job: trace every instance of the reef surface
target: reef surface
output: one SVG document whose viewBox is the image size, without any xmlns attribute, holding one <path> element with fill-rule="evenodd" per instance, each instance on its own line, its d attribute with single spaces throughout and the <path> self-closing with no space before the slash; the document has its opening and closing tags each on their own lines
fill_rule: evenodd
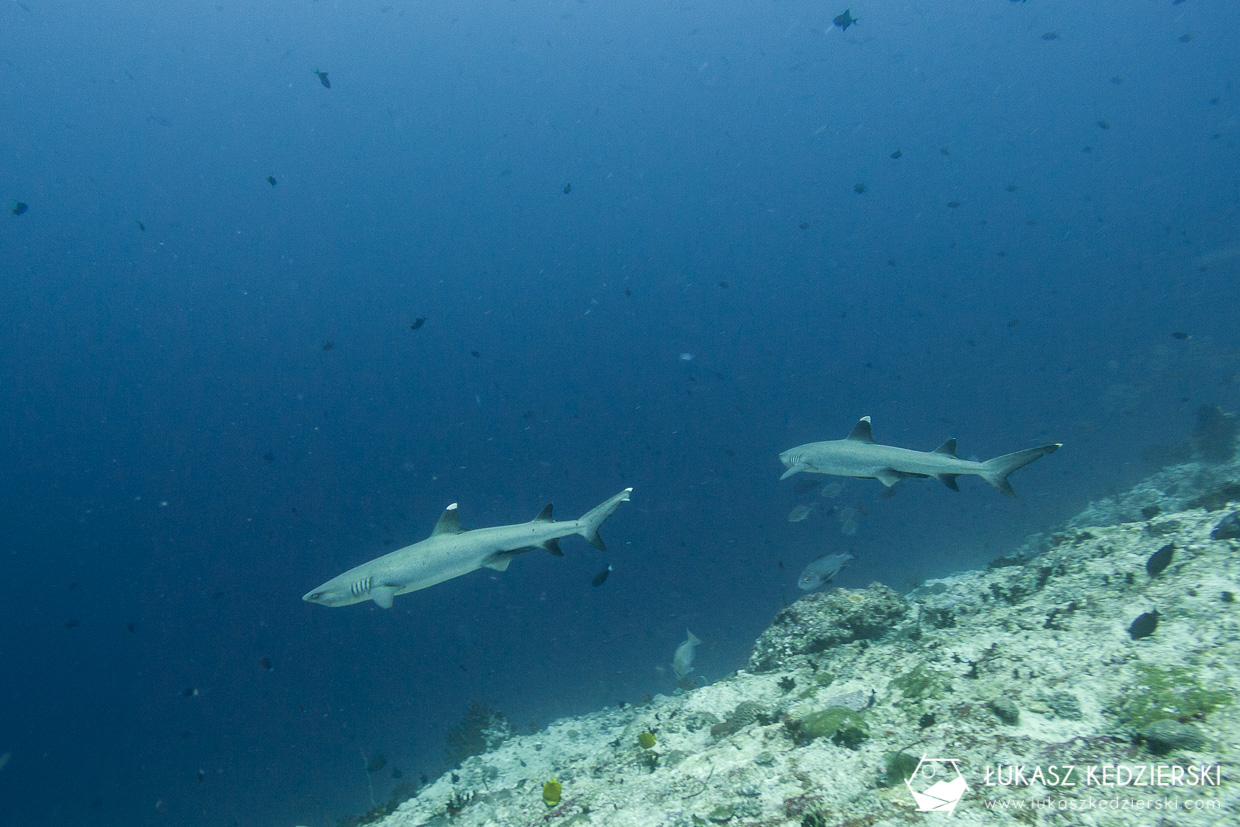
<svg viewBox="0 0 1240 827">
<path fill-rule="evenodd" d="M 379 822 L 384 827 L 523 825 L 626 827 L 900 825 L 947 817 L 919 812 L 915 790 L 957 799 L 952 824 L 1234 824 L 1240 809 L 1237 762 L 1240 757 L 1240 516 L 1240 466 L 1188 464 L 1163 471 L 1124 494 L 1094 504 L 1053 535 L 1036 537 L 985 569 L 932 580 L 905 596 L 879 584 L 806 596 L 782 610 L 756 643 L 748 668 L 713 684 L 645 703 L 562 720 L 533 735 L 515 736 L 431 783 Z"/>
</svg>

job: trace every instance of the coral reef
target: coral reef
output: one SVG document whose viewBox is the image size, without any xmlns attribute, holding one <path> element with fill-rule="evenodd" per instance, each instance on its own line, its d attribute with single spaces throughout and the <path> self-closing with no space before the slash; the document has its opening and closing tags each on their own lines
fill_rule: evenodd
<svg viewBox="0 0 1240 827">
<path fill-rule="evenodd" d="M 807 596 L 781 611 L 756 643 L 747 669 L 692 691 L 555 722 L 535 735 L 486 739 L 495 714 L 481 706 L 458 736 L 461 769 L 430 783 L 384 819 L 385 827 L 512 825 L 516 827 L 687 827 L 722 823 L 734 827 L 894 827 L 923 821 L 911 791 L 924 760 L 950 760 L 968 784 L 954 814 L 953 824 L 1153 824 L 1157 816 L 1082 805 L 1090 799 L 1158 800 L 1160 808 L 1178 810 L 1163 823 L 1225 824 L 1240 810 L 1240 787 L 1229 775 L 1240 761 L 1240 558 L 1240 541 L 1217 531 L 1220 521 L 1240 504 L 1240 467 L 1190 463 L 1166 469 L 1132 490 L 1092 505 L 1054 534 L 1032 538 L 988 568 L 929 581 L 904 597 L 881 585 Z M 1204 767 L 1212 783 L 1114 788 L 1090 786 L 1058 774 L 1065 767 Z M 1160 620 L 1142 636 L 1129 633 L 1134 619 L 1149 613 Z M 1018 766 L 1038 771 L 1018 784 L 995 782 Z M 1176 550 L 1165 566 L 1147 563 L 1170 543 Z M 548 778 L 557 779 L 556 796 L 545 795 Z"/>
</svg>

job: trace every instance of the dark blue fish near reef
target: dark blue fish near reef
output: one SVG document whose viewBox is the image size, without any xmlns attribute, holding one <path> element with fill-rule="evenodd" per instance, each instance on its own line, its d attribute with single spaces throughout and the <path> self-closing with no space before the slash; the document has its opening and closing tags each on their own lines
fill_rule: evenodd
<svg viewBox="0 0 1240 827">
<path fill-rule="evenodd" d="M 610 574 L 613 570 L 613 566 L 609 564 L 609 565 L 594 576 L 591 581 L 592 587 L 600 587 L 606 582 Z"/>
<path fill-rule="evenodd" d="M 844 12 L 833 18 L 834 25 L 846 31 L 848 27 L 859 22 L 859 19 L 852 16 L 850 9 L 846 9 Z"/>
<path fill-rule="evenodd" d="M 323 87 L 331 90 L 331 85 L 328 77 L 328 73 L 324 71 L 321 71 L 316 68 L 314 72 L 319 79 Z"/>
<path fill-rule="evenodd" d="M 11 209 L 11 213 L 16 216 L 19 216 L 28 211 L 28 204 L 19 201 L 14 203 Z"/>
</svg>

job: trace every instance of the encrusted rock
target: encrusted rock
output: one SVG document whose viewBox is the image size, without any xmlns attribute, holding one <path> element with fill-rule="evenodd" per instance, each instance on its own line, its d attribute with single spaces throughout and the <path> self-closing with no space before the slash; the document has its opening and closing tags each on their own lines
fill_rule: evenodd
<svg viewBox="0 0 1240 827">
<path fill-rule="evenodd" d="M 1240 511 L 1234 511 L 1222 519 L 1211 532 L 1211 538 L 1215 540 L 1230 539 L 1235 539 L 1240 538 Z"/>
<path fill-rule="evenodd" d="M 821 652 L 829 648 L 858 640 L 879 638 L 908 612 L 908 602 L 891 588 L 874 582 L 865 590 L 841 589 L 806 596 L 779 612 L 771 625 L 756 642 L 750 661 L 750 670 L 756 672 L 771 671 L 787 664 L 792 658 Z"/>
<path fill-rule="evenodd" d="M 1006 696 L 999 696 L 992 700 L 989 705 L 991 709 L 994 713 L 1003 723 L 1011 725 L 1016 724 L 1019 720 L 1019 709 L 1013 700 Z"/>
<path fill-rule="evenodd" d="M 1199 750 L 1205 745 L 1205 740 L 1196 727 L 1171 719 L 1161 719 L 1150 724 L 1139 732 L 1152 753 L 1162 755 L 1178 749 Z"/>
</svg>

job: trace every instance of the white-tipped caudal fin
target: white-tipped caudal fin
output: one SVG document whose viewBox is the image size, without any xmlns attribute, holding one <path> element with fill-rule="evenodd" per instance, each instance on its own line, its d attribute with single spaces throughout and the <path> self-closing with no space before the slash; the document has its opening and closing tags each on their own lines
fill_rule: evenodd
<svg viewBox="0 0 1240 827">
<path fill-rule="evenodd" d="M 1062 443 L 1056 443 L 1039 447 L 1016 452 L 1000 456 L 982 463 L 982 469 L 979 473 L 986 481 L 1006 496 L 1015 497 L 1015 493 L 1007 479 L 1012 472 L 1056 450 L 1061 447 Z"/>
<path fill-rule="evenodd" d="M 629 501 L 632 488 L 626 489 L 592 509 L 579 519 L 580 526 L 578 533 L 595 547 L 600 550 L 606 550 L 606 547 L 598 532 L 600 525 L 611 516 L 621 503 Z"/>
</svg>

